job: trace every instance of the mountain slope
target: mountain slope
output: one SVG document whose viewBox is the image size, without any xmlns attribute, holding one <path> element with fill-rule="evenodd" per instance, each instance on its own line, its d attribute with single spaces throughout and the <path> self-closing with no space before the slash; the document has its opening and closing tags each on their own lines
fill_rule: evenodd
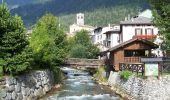
<svg viewBox="0 0 170 100">
<path fill-rule="evenodd" d="M 17 8 L 12 9 L 11 12 L 13 14 L 17 13 L 19 15 L 23 18 L 26 25 L 29 26 L 30 26 L 35 23 L 36 20 L 46 13 L 50 12 L 51 13 L 55 15 L 60 16 L 61 21 L 63 20 L 66 26 L 71 23 L 71 25 L 74 21 L 74 18 L 75 14 L 81 12 L 85 13 L 86 19 L 86 24 L 95 25 L 105 25 L 110 22 L 111 23 L 117 22 L 124 19 L 123 18 L 129 13 L 133 13 L 130 15 L 134 15 L 140 10 L 138 9 L 143 9 L 149 6 L 147 4 L 145 1 L 145 0 L 112 0 L 66 0 L 68 1 L 62 0 L 52 0 L 50 1 L 48 0 L 44 3 L 40 2 L 40 3 L 32 3 L 22 6 L 20 6 Z M 72 18 L 70 19 L 68 21 L 68 18 Z M 22 0 L 25 1 L 27 0 Z"/>
</svg>

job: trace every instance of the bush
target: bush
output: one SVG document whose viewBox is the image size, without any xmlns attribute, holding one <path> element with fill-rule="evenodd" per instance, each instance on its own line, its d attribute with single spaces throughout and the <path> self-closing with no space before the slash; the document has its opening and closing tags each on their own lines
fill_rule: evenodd
<svg viewBox="0 0 170 100">
<path fill-rule="evenodd" d="M 125 80 L 128 80 L 129 78 L 133 73 L 131 71 L 125 70 L 120 72 L 120 77 Z"/>
</svg>

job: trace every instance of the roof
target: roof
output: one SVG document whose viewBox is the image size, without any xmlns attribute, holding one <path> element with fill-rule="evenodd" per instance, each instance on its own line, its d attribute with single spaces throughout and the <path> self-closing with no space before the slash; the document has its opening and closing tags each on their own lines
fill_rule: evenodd
<svg viewBox="0 0 170 100">
<path fill-rule="evenodd" d="M 150 47 L 154 49 L 159 47 L 159 46 L 152 42 L 147 40 L 135 38 L 136 39 L 132 39 L 122 43 L 114 47 L 109 49 L 108 51 L 114 51 L 129 44 L 135 42 L 141 42 L 145 44 L 150 45 Z"/>
<path fill-rule="evenodd" d="M 73 24 L 69 26 L 76 26 L 89 28 L 93 28 L 94 30 L 94 27 L 89 25 L 83 25 Z"/>
<path fill-rule="evenodd" d="M 151 25 L 154 23 L 152 23 L 152 19 L 150 18 L 145 17 L 141 16 L 138 16 L 136 17 L 129 19 L 131 20 L 121 21 L 120 24 L 127 25 L 131 24 L 129 25 L 138 24 L 143 24 L 141 25 L 146 24 L 149 25 L 147 24 Z"/>
</svg>

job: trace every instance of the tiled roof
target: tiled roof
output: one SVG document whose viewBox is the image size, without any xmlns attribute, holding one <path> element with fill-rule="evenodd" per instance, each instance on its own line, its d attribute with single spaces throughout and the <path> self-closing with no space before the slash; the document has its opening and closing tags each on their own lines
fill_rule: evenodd
<svg viewBox="0 0 170 100">
<path fill-rule="evenodd" d="M 157 47 L 159 46 L 154 43 L 150 41 L 142 39 L 134 38 L 136 39 L 132 39 L 125 42 L 121 43 L 118 45 L 114 47 L 109 49 L 109 51 L 114 51 L 129 44 L 133 42 L 141 42 L 151 46 L 151 48 L 155 49 L 153 48 L 159 48 Z"/>
<path fill-rule="evenodd" d="M 140 16 L 139 17 L 133 18 L 129 20 L 125 21 L 121 21 L 120 24 L 126 25 L 127 24 L 153 24 L 152 21 L 152 19 Z"/>
</svg>

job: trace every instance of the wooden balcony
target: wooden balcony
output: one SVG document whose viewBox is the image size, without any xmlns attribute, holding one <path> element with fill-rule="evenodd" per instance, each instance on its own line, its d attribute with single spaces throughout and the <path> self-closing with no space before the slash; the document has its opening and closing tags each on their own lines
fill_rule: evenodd
<svg viewBox="0 0 170 100">
<path fill-rule="evenodd" d="M 151 40 L 156 38 L 158 36 L 156 35 L 136 35 L 132 38 L 145 39 L 150 39 L 148 40 L 152 39 Z"/>
<path fill-rule="evenodd" d="M 141 61 L 141 57 L 124 57 L 124 62 L 127 63 L 140 63 Z"/>
</svg>

